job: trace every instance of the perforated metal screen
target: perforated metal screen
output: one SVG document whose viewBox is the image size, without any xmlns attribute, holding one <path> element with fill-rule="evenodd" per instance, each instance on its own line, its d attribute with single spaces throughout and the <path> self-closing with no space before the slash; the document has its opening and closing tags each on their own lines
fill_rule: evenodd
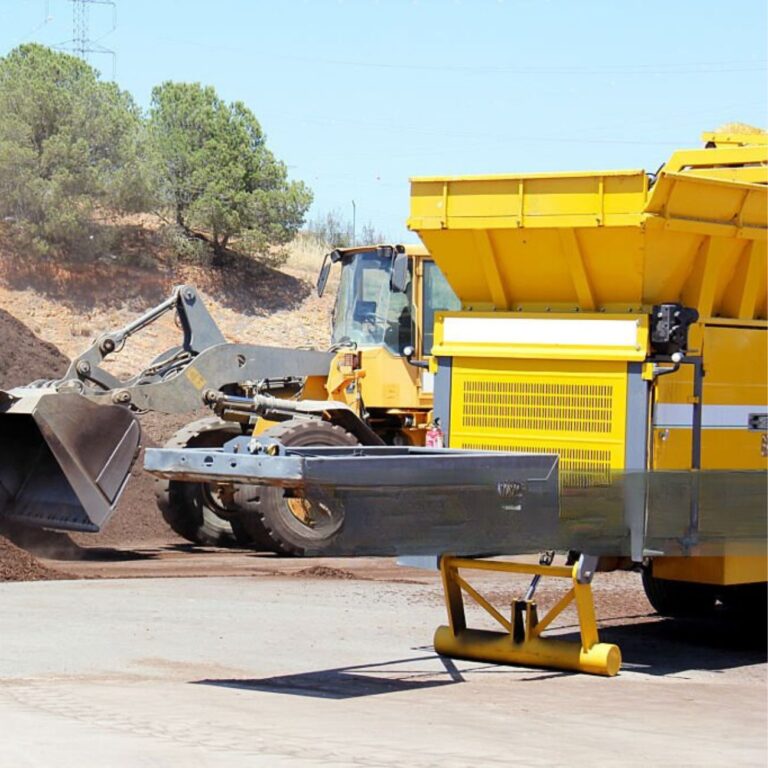
<svg viewBox="0 0 768 768">
<path fill-rule="evenodd" d="M 480 450 L 498 450 L 531 453 L 556 453 L 560 458 L 560 477 L 562 487 L 585 487 L 610 484 L 612 471 L 623 468 L 626 412 L 627 380 L 626 364 L 613 362 L 512 360 L 455 358 L 453 369 L 450 447 Z"/>
</svg>

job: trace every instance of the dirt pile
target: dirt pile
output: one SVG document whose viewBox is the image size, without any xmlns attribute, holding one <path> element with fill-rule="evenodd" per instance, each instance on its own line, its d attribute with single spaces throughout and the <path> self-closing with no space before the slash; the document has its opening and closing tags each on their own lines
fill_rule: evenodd
<svg viewBox="0 0 768 768">
<path fill-rule="evenodd" d="M 176 431 L 197 417 L 193 414 L 170 415 L 148 412 L 140 417 L 142 432 L 142 448 L 114 514 L 105 528 L 98 534 L 79 534 L 71 536 L 78 545 L 85 547 L 92 546 L 161 545 L 187 543 L 168 527 L 156 505 L 154 489 L 154 478 L 143 470 L 143 458 L 144 448 L 162 445 Z M 202 415 L 211 415 L 207 411 Z"/>
<path fill-rule="evenodd" d="M 0 389 L 8 389 L 26 384 L 38 379 L 48 379 L 61 377 L 66 371 L 70 361 L 53 345 L 40 339 L 26 326 L 3 309 L 0 309 Z"/>
<path fill-rule="evenodd" d="M 359 578 L 356 574 L 348 570 L 322 565 L 314 565 L 296 571 L 292 575 L 296 577 L 303 578 L 333 579 L 338 580 L 349 580 Z"/>
<path fill-rule="evenodd" d="M 70 578 L 42 565 L 34 556 L 12 543 L 4 537 L 0 535 L 0 582 L 13 581 L 47 580 L 63 578 Z"/>
<path fill-rule="evenodd" d="M 53 378 L 64 375 L 70 361 L 54 346 L 39 339 L 28 327 L 0 308 L 0 389 L 7 389 L 26 384 L 41 378 Z M 0 581 L 21 581 L 60 578 L 59 574 L 43 565 L 31 554 L 0 535 Z"/>
<path fill-rule="evenodd" d="M 156 544 L 175 543 L 180 541 L 164 522 L 155 504 L 153 478 L 142 470 L 143 458 L 140 454 L 115 513 L 103 532 L 97 535 L 79 534 L 70 536 L 78 546 L 67 546 L 70 537 L 61 534 L 58 546 L 68 557 L 80 547 L 85 547 L 151 543 Z M 0 389 L 9 389 L 40 379 L 53 379 L 62 376 L 68 368 L 69 359 L 52 344 L 39 339 L 33 331 L 6 311 L 0 308 Z M 49 543 L 36 536 L 14 536 L 15 543 L 0 534 L 0 581 L 57 578 L 56 573 L 40 564 L 31 553 L 51 556 Z M 169 417 L 159 414 L 146 414 L 141 420 L 144 446 L 162 444 L 171 434 L 192 418 L 186 415 Z"/>
</svg>

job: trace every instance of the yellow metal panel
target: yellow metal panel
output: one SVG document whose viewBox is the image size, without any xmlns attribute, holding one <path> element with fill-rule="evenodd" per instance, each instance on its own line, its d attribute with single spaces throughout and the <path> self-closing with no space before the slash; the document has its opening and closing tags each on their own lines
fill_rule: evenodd
<svg viewBox="0 0 768 768">
<path fill-rule="evenodd" d="M 753 406 L 756 413 L 768 413 L 768 330 L 764 323 L 762 328 L 749 328 L 734 326 L 700 326 L 703 338 L 702 347 L 705 374 L 703 382 L 702 403 L 705 409 L 714 406 Z M 768 459 L 763 455 L 762 442 L 764 432 L 747 430 L 747 415 L 742 415 L 743 425 L 738 428 L 706 427 L 702 430 L 701 455 L 701 469 L 737 470 L 742 469 L 768 469 Z M 691 450 L 692 428 L 670 428 L 658 427 L 653 430 L 653 469 L 688 469 L 691 465 Z M 684 365 L 677 372 L 658 379 L 655 390 L 656 402 L 660 404 L 689 405 L 693 403 L 693 368 Z"/>
<path fill-rule="evenodd" d="M 653 562 L 653 575 L 658 578 L 721 585 L 727 585 L 762 582 L 768 581 L 768 558 L 757 556 L 727 556 L 721 557 L 665 557 L 655 558 Z"/>
<path fill-rule="evenodd" d="M 768 470 L 768 460 L 764 455 L 762 449 L 763 433 L 744 429 L 703 429 L 702 433 L 701 454 L 701 469 L 734 470 Z M 675 428 L 654 428 L 653 433 L 653 468 L 659 470 L 684 470 L 691 468 L 692 434 L 691 429 Z"/>
<path fill-rule="evenodd" d="M 744 146 L 745 145 L 763 145 L 768 144 L 768 133 L 761 133 L 755 132 L 747 133 L 725 132 L 705 132 L 700 136 L 703 143 L 713 143 L 719 146 L 726 145 Z"/>
<path fill-rule="evenodd" d="M 707 224 L 724 227 L 727 234 L 733 226 L 742 229 L 742 236 L 748 236 L 748 230 L 760 230 L 763 237 L 767 225 L 768 213 L 766 206 L 768 191 L 764 185 L 665 172 L 661 172 L 645 206 L 645 212 L 659 217 L 670 223 L 679 219 L 696 225 Z M 756 231 L 753 236 L 760 234 Z"/>
<path fill-rule="evenodd" d="M 720 304 L 719 300 L 724 288 L 732 278 L 738 254 L 742 247 L 742 241 L 708 237 L 704 239 L 696 259 L 698 266 L 692 273 L 691 277 L 683 290 L 682 297 L 683 303 L 687 306 L 695 307 L 699 312 L 700 316 L 705 318 L 713 315 L 715 306 Z"/>
<path fill-rule="evenodd" d="M 587 311 L 593 311 L 597 308 L 592 288 L 586 271 L 581 247 L 575 230 L 569 229 L 562 229 L 559 233 L 562 246 L 575 292 L 577 296 L 579 307 Z"/>
<path fill-rule="evenodd" d="M 635 227 L 603 227 L 595 229 L 572 230 L 579 244 L 587 279 L 591 287 L 594 299 L 594 308 L 603 311 L 623 312 L 640 310 L 646 299 L 643 294 L 643 283 L 647 254 L 643 231 Z M 580 305 L 580 311 L 587 311 L 587 306 Z"/>
<path fill-rule="evenodd" d="M 474 233 L 476 250 L 479 255 L 482 268 L 495 308 L 502 311 L 509 309 L 511 304 L 504 281 L 500 278 L 499 267 L 495 250 L 490 234 L 487 230 L 479 230 Z"/>
<path fill-rule="evenodd" d="M 703 343 L 706 374 L 704 380 L 703 402 L 708 404 L 739 405 L 765 404 L 768 410 L 768 327 L 764 324 L 763 328 L 747 328 L 712 326 L 705 326 Z"/>
<path fill-rule="evenodd" d="M 766 262 L 764 254 L 759 251 L 765 249 L 765 244 L 750 240 L 744 247 L 738 258 L 734 271 L 734 276 L 723 295 L 722 306 L 725 315 L 742 319 L 750 319 L 755 316 L 760 283 L 766 281 Z"/>
<path fill-rule="evenodd" d="M 701 176 L 725 180 L 755 183 L 766 183 L 766 168 L 761 165 L 755 165 L 753 166 L 727 166 L 720 168 L 704 168 L 688 169 L 685 171 L 686 175 Z"/>
<path fill-rule="evenodd" d="M 636 222 L 644 203 L 647 190 L 647 177 L 643 171 L 619 171 L 615 172 L 452 177 L 412 179 L 412 194 L 409 227 L 416 230 L 451 228 L 594 226 L 599 224 Z"/>
<path fill-rule="evenodd" d="M 452 368 L 450 447 L 492 450 L 556 453 L 561 457 L 561 482 L 566 486 L 581 486 L 608 483 L 611 471 L 623 468 L 626 412 L 627 379 L 626 364 L 609 362 L 580 362 L 454 358 Z"/>
<path fill-rule="evenodd" d="M 302 392 L 302 399 L 309 400 L 321 400 L 327 398 L 326 381 L 327 381 L 325 377 L 315 376 L 308 376 L 305 380 Z"/>
<path fill-rule="evenodd" d="M 652 435 L 653 443 L 652 449 L 653 461 L 652 470 L 685 470 L 691 468 L 692 445 L 691 440 L 691 429 L 686 429 L 655 428 Z"/>
<path fill-rule="evenodd" d="M 421 392 L 419 376 L 420 370 L 408 364 L 404 358 L 395 356 L 383 347 L 372 347 L 359 350 L 362 366 L 361 370 L 353 371 L 343 365 L 344 359 L 349 354 L 349 350 L 341 350 L 332 362 L 327 387 L 330 398 L 347 403 L 354 407 L 361 396 L 366 408 L 382 408 L 415 409 L 431 407 L 433 395 Z"/>
<path fill-rule="evenodd" d="M 664 172 L 676 173 L 694 169 L 711 168 L 719 166 L 761 164 L 768 162 L 768 147 L 763 140 L 753 141 L 749 142 L 755 146 L 730 146 L 714 148 L 680 150 L 672 154 L 670 158 L 664 166 Z M 766 180 L 768 180 L 768 168 L 765 168 Z"/>
</svg>

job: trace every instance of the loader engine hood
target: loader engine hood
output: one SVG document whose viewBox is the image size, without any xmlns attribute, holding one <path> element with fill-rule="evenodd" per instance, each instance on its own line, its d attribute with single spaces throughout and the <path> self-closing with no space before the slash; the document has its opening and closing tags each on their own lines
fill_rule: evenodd
<svg viewBox="0 0 768 768">
<path fill-rule="evenodd" d="M 137 419 L 126 407 L 95 404 L 79 394 L 63 394 L 50 390 L 21 388 L 0 393 L 0 517 L 36 526 L 77 531 L 98 532 L 111 516 L 126 482 L 140 444 L 140 429 Z"/>
</svg>

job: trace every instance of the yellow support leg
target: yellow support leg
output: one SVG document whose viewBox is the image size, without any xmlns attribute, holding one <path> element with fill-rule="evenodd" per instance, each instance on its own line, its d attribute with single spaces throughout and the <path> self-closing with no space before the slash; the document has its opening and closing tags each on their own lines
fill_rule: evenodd
<svg viewBox="0 0 768 768">
<path fill-rule="evenodd" d="M 592 571 L 588 560 L 582 557 L 573 567 L 565 567 L 466 559 L 445 556 L 441 560 L 441 570 L 449 624 L 437 628 L 434 639 L 435 651 L 446 656 L 487 662 L 570 670 L 606 676 L 616 676 L 621 665 L 621 654 L 618 645 L 599 642 L 591 585 Z M 542 619 L 538 619 L 536 603 L 532 599 L 515 601 L 512 606 L 512 618 L 508 620 L 460 575 L 460 570 L 485 570 L 572 579 L 573 587 L 556 603 Z M 542 632 L 574 600 L 578 611 L 581 642 L 567 641 L 551 637 L 542 637 Z M 463 593 L 468 595 L 501 625 L 503 632 L 467 628 Z"/>
</svg>

